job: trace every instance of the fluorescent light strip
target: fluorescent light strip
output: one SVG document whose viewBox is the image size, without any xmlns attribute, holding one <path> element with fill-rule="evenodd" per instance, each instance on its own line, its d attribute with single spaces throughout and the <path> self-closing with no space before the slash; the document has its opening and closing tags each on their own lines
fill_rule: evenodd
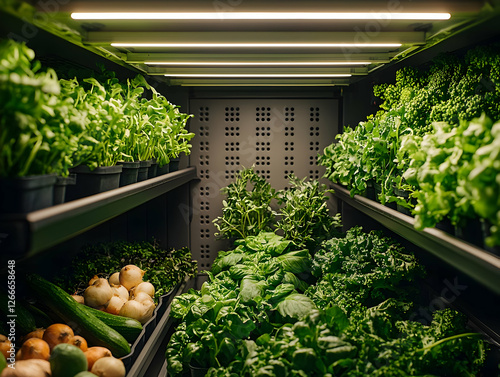
<svg viewBox="0 0 500 377">
<path fill-rule="evenodd" d="M 344 13 L 330 12 L 212 12 L 202 13 L 198 12 L 176 13 L 165 12 L 143 13 L 138 12 L 80 13 L 76 12 L 71 14 L 71 18 L 81 20 L 447 20 L 452 16 L 448 13 L 402 13 L 380 12 L 348 12 Z"/>
<path fill-rule="evenodd" d="M 308 62 L 307 61 L 301 62 L 165 62 L 160 61 L 156 62 L 152 61 L 150 62 L 144 62 L 144 64 L 149 65 L 159 65 L 182 66 L 319 66 L 342 65 L 368 65 L 372 62 Z"/>
<path fill-rule="evenodd" d="M 255 48 L 255 47 L 264 48 L 292 48 L 296 47 L 313 48 L 327 48 L 357 47 L 362 48 L 385 47 L 400 47 L 402 43 L 125 43 L 119 42 L 121 43 L 111 43 L 111 46 L 116 47 L 137 47 L 160 48 L 187 48 L 191 47 L 202 48 L 215 48 L 219 47 L 226 48 L 250 47 Z"/>
<path fill-rule="evenodd" d="M 336 78 L 351 77 L 351 74 L 166 74 L 163 76 L 170 77 L 197 78 Z"/>
</svg>

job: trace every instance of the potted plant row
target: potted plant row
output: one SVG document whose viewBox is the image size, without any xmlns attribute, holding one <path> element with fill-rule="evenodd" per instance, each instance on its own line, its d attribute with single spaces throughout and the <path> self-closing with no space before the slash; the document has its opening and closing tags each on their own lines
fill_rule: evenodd
<svg viewBox="0 0 500 377">
<path fill-rule="evenodd" d="M 0 185 L 0 213 L 29 212 L 62 202 L 66 190 L 66 200 L 76 199 L 167 173 L 170 159 L 178 158 L 181 153 L 189 154 L 191 146 L 188 141 L 195 135 L 185 130 L 190 115 L 180 113 L 178 108 L 151 87 L 141 75 L 122 84 L 110 71 L 99 79 L 94 78 L 59 80 L 53 69 L 41 70 L 41 64 L 35 60 L 34 52 L 25 45 L 11 40 L 0 41 L 0 96 L 3 106 L 0 110 L 0 177 L 2 181 Z M 144 90 L 152 91 L 151 99 L 143 98 Z M 25 187 L 27 194 L 21 194 L 19 187 Z"/>
</svg>

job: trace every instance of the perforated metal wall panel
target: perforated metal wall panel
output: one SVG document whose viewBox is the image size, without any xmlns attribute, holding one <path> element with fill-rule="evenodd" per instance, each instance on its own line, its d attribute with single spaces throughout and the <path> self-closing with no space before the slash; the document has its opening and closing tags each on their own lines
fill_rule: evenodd
<svg viewBox="0 0 500 377">
<path fill-rule="evenodd" d="M 198 99 L 190 101 L 190 112 L 196 116 L 190 122 L 190 128 L 197 135 L 192 141 L 193 146 L 190 161 L 191 166 L 197 166 L 200 182 L 192 187 L 192 199 L 191 246 L 193 257 L 198 260 L 200 270 L 209 269 L 218 251 L 227 248 L 227 242 L 214 239 L 216 229 L 212 222 L 214 218 L 221 215 L 223 197 L 219 190 L 226 186 L 234 179 L 235 173 L 243 167 L 250 167 L 254 165 L 257 172 L 268 180 L 275 189 L 282 189 L 287 186 L 289 174 L 293 173 L 300 178 L 307 177 L 320 179 L 324 172 L 324 168 L 316 165 L 317 154 L 333 141 L 338 131 L 339 107 L 338 100 L 330 99 Z"/>
</svg>

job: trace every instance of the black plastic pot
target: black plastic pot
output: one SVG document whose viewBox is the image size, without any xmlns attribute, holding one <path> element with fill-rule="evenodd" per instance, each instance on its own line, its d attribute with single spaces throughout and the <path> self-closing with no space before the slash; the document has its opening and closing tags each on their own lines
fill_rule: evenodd
<svg viewBox="0 0 500 377">
<path fill-rule="evenodd" d="M 152 160 L 147 160 L 145 161 L 140 161 L 140 166 L 139 168 L 137 181 L 140 182 L 148 179 L 148 175 L 149 169 L 152 163 Z"/>
<path fill-rule="evenodd" d="M 64 203 L 66 199 L 66 192 L 67 186 L 76 184 L 76 174 L 72 173 L 67 177 L 57 177 L 54 187 L 53 200 L 53 204 L 55 205 Z"/>
<path fill-rule="evenodd" d="M 120 176 L 119 187 L 122 187 L 127 185 L 132 184 L 137 182 L 139 169 L 140 165 L 140 162 L 136 161 L 138 162 L 119 162 L 118 164 L 122 166 L 122 172 Z"/>
<path fill-rule="evenodd" d="M 445 232 L 446 233 L 453 235 L 455 234 L 455 230 L 454 227 L 449 219 L 445 218 L 436 224 L 435 227 L 436 228 Z"/>
<path fill-rule="evenodd" d="M 155 178 L 157 175 L 157 171 L 158 165 L 156 161 L 157 160 L 152 160 L 151 165 L 148 169 L 148 179 Z"/>
<path fill-rule="evenodd" d="M 67 186 L 67 200 L 73 200 L 108 191 L 119 187 L 120 178 L 122 170 L 122 165 L 117 165 L 115 166 L 99 167 L 91 171 L 88 166 L 79 166 L 71 169 L 72 173 L 75 173 L 77 177 L 77 183 L 73 186 Z"/>
<path fill-rule="evenodd" d="M 170 172 L 170 168 L 169 164 L 165 164 L 167 165 L 159 166 L 157 168 L 157 176 L 162 176 L 160 175 L 168 174 Z"/>
<path fill-rule="evenodd" d="M 382 187 L 381 185 L 377 183 L 373 183 L 375 194 L 375 200 L 380 203 L 379 197 L 379 193 L 380 195 L 382 191 Z M 385 206 L 392 209 L 396 210 L 396 203 L 385 203 Z"/>
<path fill-rule="evenodd" d="M 169 164 L 170 168 L 170 172 L 178 171 L 179 170 L 179 166 L 180 158 L 174 158 L 172 159 L 171 159 Z"/>
<path fill-rule="evenodd" d="M 190 371 L 191 373 L 191 377 L 204 377 L 208 372 L 209 368 L 203 367 L 199 367 L 189 364 Z"/>
<path fill-rule="evenodd" d="M 486 245 L 485 241 L 486 237 L 487 239 L 491 234 L 490 230 L 491 224 L 490 222 L 486 220 L 482 220 L 481 223 L 481 229 L 482 233 L 483 245 L 484 249 L 498 256 L 500 256 L 500 246 L 493 246 L 493 247 Z"/>
<path fill-rule="evenodd" d="M 0 213 L 26 213 L 49 207 L 53 205 L 54 186 L 57 178 L 56 174 L 50 174 L 46 175 L 37 175 L 13 178 L 4 178 L 0 179 Z"/>
<path fill-rule="evenodd" d="M 411 193 L 412 192 L 404 190 L 396 188 L 395 186 L 394 191 L 395 196 L 401 197 L 407 202 L 408 202 L 415 199 L 409 197 Z M 399 212 L 409 216 L 413 216 L 410 209 L 407 208 L 397 203 L 396 204 L 396 210 Z"/>
<path fill-rule="evenodd" d="M 367 183 L 367 187 L 365 191 L 365 197 L 371 200 L 376 200 L 376 196 L 375 191 L 374 184 L 373 180 L 369 180 L 365 183 Z"/>
<path fill-rule="evenodd" d="M 484 241 L 483 228 L 482 223 L 480 219 L 468 219 L 463 226 L 455 226 L 455 237 L 465 241 L 481 248 L 485 247 L 484 246 Z"/>
</svg>

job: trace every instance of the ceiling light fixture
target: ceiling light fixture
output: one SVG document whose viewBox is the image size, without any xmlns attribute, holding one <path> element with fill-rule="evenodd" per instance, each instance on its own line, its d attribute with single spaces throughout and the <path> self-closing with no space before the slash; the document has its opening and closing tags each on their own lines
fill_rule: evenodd
<svg viewBox="0 0 500 377">
<path fill-rule="evenodd" d="M 368 65 L 372 62 L 354 62 L 350 61 L 342 62 L 327 62 L 329 61 L 321 62 L 314 61 L 308 62 L 309 61 L 293 62 L 249 62 L 251 61 L 245 62 L 183 62 L 147 61 L 143 64 L 150 65 L 158 65 L 181 66 L 320 66 L 343 65 Z"/>
<path fill-rule="evenodd" d="M 339 48 L 356 47 L 360 48 L 389 47 L 400 47 L 402 43 L 137 43 L 115 42 L 110 45 L 114 47 L 135 47 L 158 48 L 240 48 L 294 48 L 298 47 L 303 48 Z"/>
<path fill-rule="evenodd" d="M 71 18 L 79 20 L 446 20 L 451 17 L 450 13 L 402 13 L 380 12 L 202 12 L 154 12 L 150 13 L 132 12 L 110 12 L 80 13 L 76 12 L 71 14 Z"/>
<path fill-rule="evenodd" d="M 351 74 L 166 74 L 163 76 L 170 77 L 197 78 L 338 78 L 351 77 Z"/>
</svg>

